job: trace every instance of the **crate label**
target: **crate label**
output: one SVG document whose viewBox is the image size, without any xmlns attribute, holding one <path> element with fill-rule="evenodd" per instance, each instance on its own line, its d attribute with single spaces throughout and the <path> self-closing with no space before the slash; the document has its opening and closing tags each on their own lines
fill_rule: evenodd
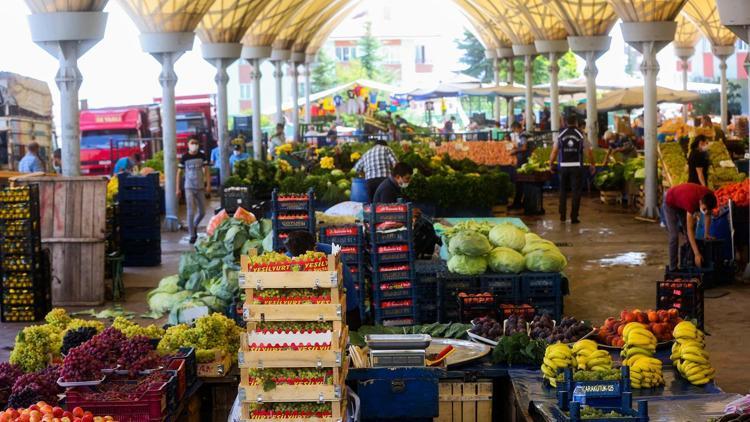
<svg viewBox="0 0 750 422">
<path fill-rule="evenodd" d="M 352 255 L 358 254 L 358 247 L 356 246 L 342 246 L 341 249 L 341 253 L 344 254 L 354 254 Z"/>
<path fill-rule="evenodd" d="M 383 204 L 381 205 L 377 205 L 375 209 L 375 213 L 405 213 L 408 209 L 406 205 L 395 204 L 391 205 L 387 204 Z M 370 207 L 368 207 L 366 211 L 370 211 Z"/>
<path fill-rule="evenodd" d="M 408 271 L 410 266 L 406 265 L 398 265 L 396 266 L 381 266 L 379 272 L 391 272 L 404 271 Z"/>
<path fill-rule="evenodd" d="M 326 236 L 355 236 L 359 234 L 356 225 L 351 227 L 335 227 L 327 228 L 325 231 Z"/>
<path fill-rule="evenodd" d="M 380 246 L 376 251 L 380 254 L 390 253 L 409 252 L 409 246 L 407 245 L 386 245 L 384 246 Z"/>
</svg>

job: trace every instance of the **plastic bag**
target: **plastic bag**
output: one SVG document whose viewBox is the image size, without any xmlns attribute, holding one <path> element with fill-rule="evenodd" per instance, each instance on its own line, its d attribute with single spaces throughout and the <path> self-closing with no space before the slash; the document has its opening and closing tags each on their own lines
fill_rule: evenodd
<svg viewBox="0 0 750 422">
<path fill-rule="evenodd" d="M 212 236 L 217 227 L 224 221 L 228 219 L 229 217 L 225 210 L 223 210 L 212 217 L 210 220 L 206 231 L 209 236 Z"/>
<path fill-rule="evenodd" d="M 253 213 L 248 211 L 241 207 L 238 207 L 236 211 L 233 216 L 233 218 L 238 220 L 243 221 L 249 224 L 252 224 L 253 222 L 257 221 L 256 217 Z"/>
</svg>

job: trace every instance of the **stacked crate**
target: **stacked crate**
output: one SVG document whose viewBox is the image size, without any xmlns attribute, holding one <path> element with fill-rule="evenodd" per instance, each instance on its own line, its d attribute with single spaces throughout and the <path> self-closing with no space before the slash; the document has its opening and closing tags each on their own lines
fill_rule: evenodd
<svg viewBox="0 0 750 422">
<path fill-rule="evenodd" d="M 479 286 L 479 278 L 476 276 L 469 276 L 452 273 L 445 271 L 438 273 L 437 277 L 438 285 L 437 293 L 438 313 L 438 321 L 442 323 L 455 322 L 460 322 L 459 298 L 459 294 L 464 293 L 474 293 L 478 292 Z"/>
<path fill-rule="evenodd" d="M 314 192 L 311 188 L 306 194 L 287 194 L 279 193 L 277 189 L 272 192 L 272 217 L 273 239 L 273 248 L 278 251 L 282 249 L 288 233 L 296 231 L 307 231 L 315 235 L 315 226 Z"/>
<path fill-rule="evenodd" d="M 369 269 L 371 279 L 373 320 L 376 324 L 389 325 L 413 325 L 416 321 L 416 303 L 415 260 L 412 231 L 412 204 L 402 203 L 395 204 L 373 204 L 364 206 L 364 215 L 367 226 L 368 237 Z"/>
<path fill-rule="evenodd" d="M 418 260 L 415 263 L 416 286 L 417 308 L 417 324 L 425 324 L 438 322 L 438 273 L 447 271 L 446 261 Z"/>
<path fill-rule="evenodd" d="M 677 309 L 682 319 L 693 319 L 697 321 L 697 326 L 702 330 L 704 326 L 704 280 L 705 274 L 698 271 L 683 270 L 675 271 L 669 271 L 668 268 L 665 272 L 664 281 L 657 282 L 657 300 L 656 309 L 662 310 Z"/>
<path fill-rule="evenodd" d="M 555 320 L 560 321 L 563 314 L 563 278 L 561 273 L 527 272 L 521 273 L 520 284 L 520 296 L 516 303 L 523 305 L 527 304 L 532 306 L 537 315 L 549 314 Z"/>
<path fill-rule="evenodd" d="M 313 262 L 284 262 L 258 267 L 251 265 L 248 257 L 242 257 L 239 286 L 247 292 L 242 316 L 247 323 L 247 332 L 242 334 L 238 360 L 241 376 L 238 395 L 241 405 L 241 420 L 274 420 L 284 417 L 299 421 L 307 420 L 323 422 L 342 421 L 346 406 L 346 387 L 344 383 L 348 369 L 345 350 L 348 340 L 348 331 L 345 319 L 346 300 L 343 285 L 342 264 L 338 256 L 331 255 Z M 283 298 L 286 289 L 315 289 L 318 297 L 330 297 L 330 301 L 321 301 L 315 304 L 287 304 L 278 299 L 278 304 L 264 304 L 260 297 Z M 309 414 L 283 415 L 270 413 L 267 408 L 282 409 L 290 407 L 316 408 L 324 414 Z M 266 289 L 278 289 L 271 293 Z"/>
<path fill-rule="evenodd" d="M 8 188 L 0 190 L 0 255 L 2 262 L 0 269 L 1 291 L 2 301 L 0 301 L 0 322 L 26 322 L 42 320 L 51 307 L 51 295 L 47 268 L 42 258 L 40 223 L 39 192 L 38 185 L 30 185 L 18 188 Z"/>
<path fill-rule="evenodd" d="M 365 320 L 368 300 L 366 300 L 366 289 L 368 282 L 365 269 L 365 254 L 364 235 L 362 226 L 358 225 L 341 225 L 333 226 L 321 227 L 319 239 L 321 243 L 330 244 L 335 244 L 341 246 L 341 259 L 343 263 L 349 270 L 353 277 L 355 286 L 359 295 L 360 315 L 363 321 Z"/>
<path fill-rule="evenodd" d="M 124 173 L 118 175 L 119 180 L 118 201 L 117 209 L 120 234 L 120 246 L 124 259 L 124 266 L 156 266 L 161 264 L 160 204 L 159 193 L 159 174 L 155 173 L 144 176 L 135 176 Z"/>
</svg>

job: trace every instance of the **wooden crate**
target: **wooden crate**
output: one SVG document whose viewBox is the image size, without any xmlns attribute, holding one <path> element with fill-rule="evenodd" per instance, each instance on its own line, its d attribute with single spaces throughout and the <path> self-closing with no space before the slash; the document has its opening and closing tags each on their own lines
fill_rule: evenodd
<svg viewBox="0 0 750 422">
<path fill-rule="evenodd" d="M 279 385 L 270 390 L 265 391 L 262 385 L 249 385 L 247 381 L 249 378 L 248 368 L 242 368 L 239 389 L 239 395 L 240 401 L 272 402 L 321 401 L 335 401 L 342 400 L 345 395 L 345 381 L 348 370 L 348 365 L 346 364 L 341 368 L 336 367 L 332 368 L 333 372 L 333 384 L 289 385 Z"/>
<path fill-rule="evenodd" d="M 334 401 L 327 402 L 331 407 L 332 416 L 324 418 L 282 418 L 284 419 L 276 418 L 273 419 L 269 418 L 251 418 L 250 410 L 250 406 L 256 402 L 247 401 L 242 402 L 240 419 L 244 421 L 277 421 L 282 420 L 285 422 L 342 422 L 346 413 L 346 400 Z"/>
<path fill-rule="evenodd" d="M 331 304 L 291 304 L 285 305 L 281 304 L 265 305 L 252 303 L 256 290 L 254 289 L 246 289 L 246 300 L 243 306 L 243 319 L 248 322 L 271 321 L 335 321 L 345 319 L 346 311 L 346 295 L 337 288 L 321 289 L 322 290 L 330 290 Z"/>
<path fill-rule="evenodd" d="M 197 364 L 197 376 L 203 378 L 220 378 L 226 376 L 232 366 L 232 360 L 231 356 L 222 351 L 217 351 L 214 360 L 210 362 L 200 363 Z"/>
<path fill-rule="evenodd" d="M 243 332 L 240 337 L 241 345 L 238 357 L 239 368 L 278 368 L 301 367 L 307 368 L 314 367 L 327 368 L 340 367 L 344 364 L 345 356 L 345 350 L 348 340 L 348 327 L 344 326 L 339 330 L 334 330 L 330 349 L 324 350 L 284 350 L 262 351 L 250 351 L 247 335 Z"/>
<path fill-rule="evenodd" d="M 249 265 L 249 257 L 245 256 L 241 257 L 240 271 L 238 279 L 240 289 L 301 288 L 343 288 L 343 283 L 342 266 L 339 255 L 328 257 L 327 266 L 319 271 L 286 271 L 264 272 L 252 272 L 248 271 Z"/>
<path fill-rule="evenodd" d="M 439 384 L 439 416 L 433 420 L 436 422 L 487 422 L 492 421 L 492 407 L 493 387 L 492 382 L 483 382 L 467 383 L 446 381 Z"/>
<path fill-rule="evenodd" d="M 600 191 L 600 199 L 602 203 L 609 205 L 613 205 L 622 202 L 622 192 L 618 191 Z"/>
<path fill-rule="evenodd" d="M 106 195 L 107 179 L 103 177 L 78 177 L 23 176 L 12 179 L 12 183 L 19 185 L 38 184 L 40 193 L 40 226 L 43 246 L 50 249 L 52 265 L 52 300 L 54 306 L 96 306 L 104 303 L 105 297 L 104 279 L 106 227 Z"/>
</svg>

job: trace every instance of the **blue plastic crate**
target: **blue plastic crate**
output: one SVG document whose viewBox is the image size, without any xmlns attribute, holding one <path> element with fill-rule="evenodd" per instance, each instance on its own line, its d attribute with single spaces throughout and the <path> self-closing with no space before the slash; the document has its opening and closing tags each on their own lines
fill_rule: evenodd
<svg viewBox="0 0 750 422">
<path fill-rule="evenodd" d="M 374 316 L 376 320 L 415 317 L 415 307 L 412 300 L 412 305 L 407 306 L 389 307 L 385 308 L 381 307 L 381 301 L 373 301 Z M 401 302 L 401 299 L 396 300 Z"/>
<path fill-rule="evenodd" d="M 476 276 L 467 276 L 446 272 L 442 272 L 437 275 L 438 289 L 438 297 L 444 297 L 448 294 L 455 298 L 455 294 L 463 290 L 471 290 L 479 288 L 479 278 Z"/>
<path fill-rule="evenodd" d="M 405 288 L 391 289 L 383 289 L 383 286 L 387 286 L 394 283 L 399 283 L 401 282 L 374 283 L 372 284 L 373 294 L 373 299 L 376 301 L 406 299 L 415 299 L 415 289 L 412 281 L 408 280 L 402 281 L 411 285 Z"/>
<path fill-rule="evenodd" d="M 314 227 L 314 219 L 312 220 L 308 217 L 309 218 L 289 219 L 279 219 L 274 216 L 273 223 L 273 228 L 281 230 L 301 230 L 310 231 L 311 227 Z"/>
<path fill-rule="evenodd" d="M 598 422 L 649 422 L 647 400 L 639 400 L 637 403 L 637 410 L 632 409 L 632 392 L 622 392 L 619 405 L 607 406 L 592 406 L 605 412 L 615 411 L 625 417 L 611 418 L 602 418 L 582 419 L 580 415 L 581 405 L 577 402 L 571 401 L 571 397 L 567 391 L 558 389 L 557 394 L 558 402 L 556 406 L 553 406 L 553 414 L 558 421 L 569 422 L 589 421 Z"/>
<path fill-rule="evenodd" d="M 556 298 L 535 300 L 531 299 L 524 302 L 534 307 L 534 311 L 536 315 L 544 315 L 545 313 L 550 315 L 552 319 L 559 321 L 562 319 L 563 313 L 563 301 L 561 297 Z"/>
<path fill-rule="evenodd" d="M 354 245 L 358 246 L 363 245 L 364 239 L 363 228 L 359 225 L 343 225 L 337 226 L 320 227 L 320 243 L 332 244 L 334 243 L 343 246 L 349 246 Z"/>
<path fill-rule="evenodd" d="M 158 222 L 156 225 L 137 227 L 121 227 L 120 232 L 120 241 L 135 240 L 151 240 L 160 241 L 161 237 L 161 231 Z"/>
<path fill-rule="evenodd" d="M 524 301 L 531 298 L 550 298 L 562 296 L 562 275 L 558 273 L 526 272 L 521 274 L 521 294 L 520 301 Z"/>
<path fill-rule="evenodd" d="M 622 366 L 620 370 L 621 376 L 621 380 L 601 381 L 577 381 L 573 380 L 573 372 L 571 368 L 564 369 L 564 382 L 558 382 L 557 391 L 568 391 L 568 397 L 572 397 L 574 390 L 577 386 L 582 386 L 586 392 L 586 404 L 592 406 L 617 406 L 621 404 L 622 394 L 631 392 L 629 366 Z"/>
<path fill-rule="evenodd" d="M 480 289 L 493 293 L 499 303 L 514 302 L 518 300 L 521 295 L 521 277 L 517 274 L 488 274 L 479 275 Z"/>
<path fill-rule="evenodd" d="M 283 198 L 285 194 L 279 193 L 277 188 L 272 193 L 272 209 L 275 213 L 281 211 L 305 211 L 314 213 L 314 192 L 311 188 L 307 194 L 294 200 L 281 200 L 278 198 Z M 297 194 L 288 194 L 292 196 Z"/>
<path fill-rule="evenodd" d="M 347 245 L 341 247 L 341 260 L 345 263 L 359 264 L 360 262 L 364 262 L 364 248 L 360 245 Z"/>
<path fill-rule="evenodd" d="M 412 207 L 411 203 L 395 203 L 393 204 L 375 204 L 374 207 L 370 204 L 366 204 L 363 209 L 364 220 L 368 222 L 371 226 L 384 222 L 401 222 L 410 227 L 412 220 Z"/>
<path fill-rule="evenodd" d="M 391 281 L 413 280 L 414 279 L 412 267 L 407 263 L 402 264 L 391 264 L 380 266 L 377 269 L 370 267 L 370 269 L 373 279 L 373 283 L 377 283 Z M 391 270 L 391 269 L 399 268 L 396 270 Z"/>
<path fill-rule="evenodd" d="M 417 312 L 415 324 L 425 324 L 437 322 L 439 321 L 438 315 L 437 304 L 429 305 L 425 305 L 419 304 L 417 308 Z"/>
<path fill-rule="evenodd" d="M 126 173 L 118 174 L 118 202 L 138 200 L 152 200 L 158 203 L 159 197 L 159 173 L 154 173 L 144 176 L 131 175 Z"/>
<path fill-rule="evenodd" d="M 368 251 L 369 252 L 373 267 L 378 268 L 381 264 L 396 263 L 401 263 L 405 262 L 412 263 L 416 260 L 411 242 L 407 243 L 400 244 L 376 245 Z"/>
<path fill-rule="evenodd" d="M 389 232 L 378 232 L 372 227 L 369 234 L 370 242 L 376 245 L 388 244 L 393 243 L 403 243 L 412 241 L 412 234 L 411 229 L 407 227 L 406 229 Z"/>
<path fill-rule="evenodd" d="M 447 265 L 445 261 L 441 260 L 417 260 L 413 263 L 418 277 L 423 274 L 428 275 L 433 275 L 436 279 L 438 272 L 447 272 Z"/>
</svg>

